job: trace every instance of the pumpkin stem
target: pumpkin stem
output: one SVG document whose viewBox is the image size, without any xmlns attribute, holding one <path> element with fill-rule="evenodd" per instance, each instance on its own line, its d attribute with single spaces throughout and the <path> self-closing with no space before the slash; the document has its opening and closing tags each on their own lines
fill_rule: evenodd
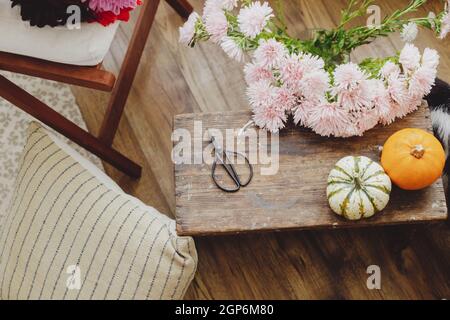
<svg viewBox="0 0 450 320">
<path fill-rule="evenodd" d="M 355 175 L 354 176 L 354 181 L 356 190 L 357 189 L 361 189 L 362 187 L 362 182 L 359 174 Z"/>
<path fill-rule="evenodd" d="M 425 150 L 423 146 L 421 145 L 415 145 L 413 149 L 411 150 L 410 154 L 415 157 L 415 158 L 420 159 L 422 158 L 425 152 Z"/>
</svg>

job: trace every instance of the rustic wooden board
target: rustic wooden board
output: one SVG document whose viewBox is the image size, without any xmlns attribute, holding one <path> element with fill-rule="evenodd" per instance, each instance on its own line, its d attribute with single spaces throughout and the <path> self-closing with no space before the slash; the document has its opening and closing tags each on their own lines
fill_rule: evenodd
<svg viewBox="0 0 450 320">
<path fill-rule="evenodd" d="M 329 172 L 338 160 L 347 155 L 365 155 L 379 162 L 380 155 L 379 148 L 391 134 L 402 128 L 415 127 L 430 130 L 431 124 L 428 108 L 422 107 L 415 113 L 386 127 L 378 127 L 367 132 L 364 136 L 346 139 L 324 138 L 308 130 L 301 128 L 292 128 L 281 131 L 279 139 L 279 170 L 277 175 L 260 175 L 260 165 L 254 165 L 255 175 L 250 185 L 233 194 L 223 192 L 216 188 L 211 178 L 211 169 L 209 164 L 185 165 L 175 165 L 176 203 L 177 230 L 180 235 L 203 235 L 291 229 L 308 229 L 370 226 L 444 220 L 448 217 L 443 185 L 441 179 L 430 187 L 419 191 L 405 191 L 394 187 L 387 208 L 372 218 L 354 222 L 348 221 L 334 214 L 329 207 L 326 196 L 326 183 Z M 192 114 L 175 116 L 175 129 L 183 128 L 193 132 L 194 121 L 202 121 L 203 129 L 212 128 L 223 130 L 227 128 L 240 128 L 248 121 L 250 114 L 246 112 L 228 112 L 212 114 Z M 203 145 L 209 144 L 204 140 Z"/>
</svg>

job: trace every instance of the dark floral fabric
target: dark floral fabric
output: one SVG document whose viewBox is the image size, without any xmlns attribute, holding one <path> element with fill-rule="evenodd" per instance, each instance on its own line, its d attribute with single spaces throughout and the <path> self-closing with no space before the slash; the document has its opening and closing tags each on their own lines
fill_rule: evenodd
<svg viewBox="0 0 450 320">
<path fill-rule="evenodd" d="M 29 21 L 31 26 L 35 26 L 40 27 L 49 26 L 53 27 L 66 24 L 69 17 L 70 17 L 71 13 L 67 13 L 67 8 L 72 5 L 76 5 L 80 7 L 81 11 L 81 18 L 82 22 L 92 20 L 96 17 L 94 14 L 89 8 L 86 1 L 84 3 L 80 0 L 12 0 L 12 7 L 20 6 L 20 10 L 21 16 L 24 21 Z"/>
<path fill-rule="evenodd" d="M 68 7 L 72 5 L 77 5 L 81 10 L 81 22 L 99 23 L 105 26 L 107 26 L 118 20 L 123 21 L 129 21 L 130 13 L 136 6 L 141 4 L 141 0 L 135 0 L 132 7 L 123 7 L 116 13 L 109 11 L 97 10 L 93 11 L 89 5 L 89 0 L 11 0 L 11 6 L 14 7 L 19 6 L 22 20 L 29 22 L 31 26 L 43 27 L 48 26 L 54 27 L 68 24 L 67 21 L 72 14 L 67 12 Z"/>
</svg>

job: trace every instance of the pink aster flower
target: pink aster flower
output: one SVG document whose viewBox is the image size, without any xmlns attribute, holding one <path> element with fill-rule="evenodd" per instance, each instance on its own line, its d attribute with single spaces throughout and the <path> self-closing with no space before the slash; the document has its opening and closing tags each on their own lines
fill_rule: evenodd
<svg viewBox="0 0 450 320">
<path fill-rule="evenodd" d="M 195 34 L 195 26 L 200 17 L 196 12 L 192 12 L 185 24 L 181 27 L 179 29 L 179 42 L 185 45 L 189 45 L 193 38 Z"/>
<path fill-rule="evenodd" d="M 422 58 L 422 66 L 426 68 L 433 69 L 437 69 L 437 68 L 439 64 L 440 57 L 437 51 L 433 49 L 427 48 L 426 48 L 423 53 Z"/>
<path fill-rule="evenodd" d="M 388 91 L 391 99 L 395 102 L 400 105 L 404 104 L 407 98 L 408 93 L 407 90 L 406 83 L 404 79 L 401 75 L 392 75 L 388 78 L 387 82 L 388 84 Z"/>
<path fill-rule="evenodd" d="M 287 51 L 283 44 L 279 43 L 275 39 L 263 40 L 263 39 L 259 41 L 259 47 L 255 50 L 254 54 L 254 58 L 256 63 L 269 68 L 278 67 L 279 63 L 284 57 L 287 53 Z"/>
<path fill-rule="evenodd" d="M 221 46 L 221 47 L 230 58 L 234 59 L 239 62 L 242 62 L 244 59 L 244 53 L 241 47 L 236 43 L 234 39 L 227 36 L 226 36 L 222 39 Z"/>
<path fill-rule="evenodd" d="M 398 118 L 402 118 L 404 117 L 411 112 L 417 110 L 418 105 L 422 104 L 421 103 L 421 99 L 422 97 L 417 98 L 410 96 L 407 95 L 402 104 L 397 104 L 399 103 L 393 102 L 391 105 L 391 113 L 392 111 L 391 117 Z"/>
<path fill-rule="evenodd" d="M 378 84 L 374 86 L 374 106 L 377 112 L 378 116 L 378 121 L 385 125 L 392 123 L 396 117 L 396 113 L 392 111 L 392 104 L 394 104 L 390 97 L 389 92 L 382 82 L 379 80 L 375 80 Z"/>
<path fill-rule="evenodd" d="M 321 69 L 321 70 L 314 71 L 306 74 L 303 78 L 301 82 L 301 88 L 302 93 L 307 99 L 312 100 L 318 100 L 324 97 L 326 92 L 328 91 L 330 86 L 329 83 L 329 75 L 325 70 Z"/>
<path fill-rule="evenodd" d="M 420 105 L 422 104 L 422 100 L 423 96 L 418 96 L 420 97 L 410 97 L 407 104 L 403 106 L 403 110 L 405 114 L 406 115 L 417 110 Z"/>
<path fill-rule="evenodd" d="M 138 0 L 89 0 L 89 5 L 90 9 L 96 12 L 103 12 L 108 11 L 112 12 L 116 15 L 119 15 L 122 9 L 131 8 L 133 9 L 137 7 Z"/>
<path fill-rule="evenodd" d="M 272 71 L 262 66 L 258 65 L 254 63 L 247 63 L 244 67 L 245 80 L 249 86 L 252 82 L 256 82 L 262 80 L 267 80 L 272 81 L 274 78 Z"/>
<path fill-rule="evenodd" d="M 363 108 L 359 111 L 350 113 L 351 122 L 355 125 L 356 130 L 353 135 L 361 136 L 364 132 L 369 130 L 375 127 L 378 123 L 380 118 L 377 108 L 372 107 L 370 108 Z"/>
<path fill-rule="evenodd" d="M 301 62 L 305 69 L 305 72 L 312 72 L 321 71 L 325 68 L 324 67 L 325 64 L 323 59 L 317 56 L 307 53 L 303 53 L 300 57 Z"/>
<path fill-rule="evenodd" d="M 385 114 L 389 112 L 391 102 L 389 92 L 385 86 L 382 80 L 376 79 L 371 79 L 370 81 L 369 79 L 371 89 L 372 91 L 372 101 L 375 108 L 380 116 Z"/>
<path fill-rule="evenodd" d="M 421 57 L 419 49 L 413 45 L 408 43 L 404 47 L 401 52 L 399 57 L 399 61 L 403 67 L 405 69 L 410 71 L 416 69 L 420 64 Z"/>
<path fill-rule="evenodd" d="M 401 113 L 401 108 L 399 104 L 394 101 L 391 100 L 390 107 L 387 109 L 379 110 L 380 122 L 384 125 L 388 125 L 395 121 L 396 116 Z"/>
<path fill-rule="evenodd" d="M 371 106 L 373 104 L 372 99 L 372 91 L 370 87 L 370 81 L 364 80 L 357 84 L 353 85 L 347 89 L 341 90 L 337 88 L 333 88 L 332 91 L 337 93 L 338 101 L 341 106 L 345 109 L 351 111 L 356 111 L 364 107 Z"/>
<path fill-rule="evenodd" d="M 247 6 L 243 7 L 240 11 L 238 17 L 237 16 L 240 31 L 246 36 L 253 39 L 260 33 L 262 32 L 267 25 L 268 21 L 274 16 L 272 8 L 265 1 L 262 5 L 260 2 L 254 2 Z"/>
<path fill-rule="evenodd" d="M 359 67 L 359 66 L 353 63 L 346 63 L 348 64 L 343 64 L 337 67 L 334 73 L 334 86 L 331 91 L 335 95 L 337 95 L 339 104 L 345 109 L 349 111 L 353 110 L 357 110 L 364 106 L 369 105 L 371 101 L 370 92 L 365 84 L 367 76 Z"/>
<path fill-rule="evenodd" d="M 216 43 L 220 43 L 227 34 L 228 28 L 228 22 L 226 16 L 222 10 L 217 10 L 219 11 L 214 11 L 209 14 L 205 19 L 205 26 L 206 30 L 211 36 L 211 40 Z"/>
<path fill-rule="evenodd" d="M 289 111 L 295 106 L 297 99 L 297 98 L 294 94 L 291 89 L 290 89 L 286 86 L 281 86 L 283 87 L 278 87 L 274 89 L 273 103 L 279 108 L 280 108 L 285 111 Z"/>
<path fill-rule="evenodd" d="M 315 132 L 323 136 L 333 136 L 339 137 L 347 134 L 348 127 L 351 126 L 349 115 L 345 110 L 336 103 L 330 103 L 326 102 L 325 104 L 315 106 L 311 109 L 310 114 L 308 120 L 309 127 Z"/>
<path fill-rule="evenodd" d="M 280 65 L 280 76 L 283 82 L 287 85 L 293 89 L 297 89 L 300 87 L 300 83 L 305 73 L 303 65 L 300 61 L 299 56 L 295 54 L 292 54 L 285 57 Z"/>
<path fill-rule="evenodd" d="M 419 97 L 415 98 L 416 97 L 411 97 L 410 100 L 408 113 L 415 111 L 421 106 L 424 100 L 423 97 Z"/>
<path fill-rule="evenodd" d="M 408 98 L 408 99 L 403 105 L 399 105 L 397 108 L 396 113 L 397 111 L 396 117 L 398 118 L 402 118 L 406 116 L 408 114 L 416 110 L 417 110 L 418 104 L 415 103 L 416 100 L 412 99 L 413 98 Z"/>
<path fill-rule="evenodd" d="M 422 97 L 425 95 L 429 94 L 435 82 L 436 74 L 436 69 L 426 68 L 428 67 L 421 66 L 413 73 L 409 82 L 409 95 L 413 97 Z"/>
<path fill-rule="evenodd" d="M 360 70 L 359 66 L 353 63 L 343 64 L 338 66 L 334 72 L 335 86 L 334 85 L 335 94 L 338 94 L 344 91 L 351 89 L 357 88 L 361 82 L 367 78 L 366 74 Z"/>
<path fill-rule="evenodd" d="M 298 104 L 294 107 L 294 120 L 295 124 L 299 124 L 305 127 L 309 127 L 309 119 L 311 114 L 311 110 L 318 105 L 320 105 L 320 103 L 307 100 L 303 100 Z"/>
<path fill-rule="evenodd" d="M 265 106 L 272 104 L 274 98 L 276 94 L 276 89 L 269 81 L 265 80 L 261 80 L 250 84 L 247 90 L 247 95 L 251 106 L 254 109 L 264 105 Z"/>
<path fill-rule="evenodd" d="M 345 129 L 340 135 L 336 136 L 337 137 L 345 138 L 357 136 L 362 136 L 362 133 L 358 128 L 356 124 L 350 121 L 349 125 L 348 125 Z"/>
<path fill-rule="evenodd" d="M 285 126 L 284 123 L 286 120 L 286 113 L 280 108 L 279 108 L 274 104 L 263 105 L 258 107 L 253 110 L 254 112 L 253 119 L 256 125 L 273 133 L 276 133 Z"/>
<path fill-rule="evenodd" d="M 396 115 L 395 112 L 392 111 L 392 108 L 390 104 L 386 106 L 384 105 L 379 107 L 378 109 L 379 121 L 384 125 L 388 125 L 392 123 L 395 119 Z"/>
<path fill-rule="evenodd" d="M 366 94 L 366 92 L 361 87 L 359 88 L 353 89 L 341 92 L 338 96 L 338 101 L 346 110 L 353 111 L 357 110 L 361 108 L 370 104 L 370 95 Z"/>
</svg>

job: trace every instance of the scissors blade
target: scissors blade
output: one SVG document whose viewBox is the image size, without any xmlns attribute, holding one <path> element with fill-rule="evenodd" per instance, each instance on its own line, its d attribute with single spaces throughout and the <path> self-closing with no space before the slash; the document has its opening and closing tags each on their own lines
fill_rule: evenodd
<svg viewBox="0 0 450 320">
<path fill-rule="evenodd" d="M 228 163 L 223 165 L 226 167 L 228 166 L 230 171 L 231 171 L 232 177 L 236 182 L 237 184 L 241 185 L 241 182 L 238 173 L 237 173 L 235 168 L 233 164 L 230 161 L 227 153 L 225 150 L 225 155 L 228 162 Z"/>
<path fill-rule="evenodd" d="M 238 175 L 228 155 L 228 151 L 223 149 L 223 147 L 215 137 L 210 132 L 211 142 L 213 143 L 216 161 L 217 162 L 218 162 L 223 166 L 227 173 L 232 179 L 235 183 L 237 187 L 241 187 L 241 183 Z"/>
</svg>

